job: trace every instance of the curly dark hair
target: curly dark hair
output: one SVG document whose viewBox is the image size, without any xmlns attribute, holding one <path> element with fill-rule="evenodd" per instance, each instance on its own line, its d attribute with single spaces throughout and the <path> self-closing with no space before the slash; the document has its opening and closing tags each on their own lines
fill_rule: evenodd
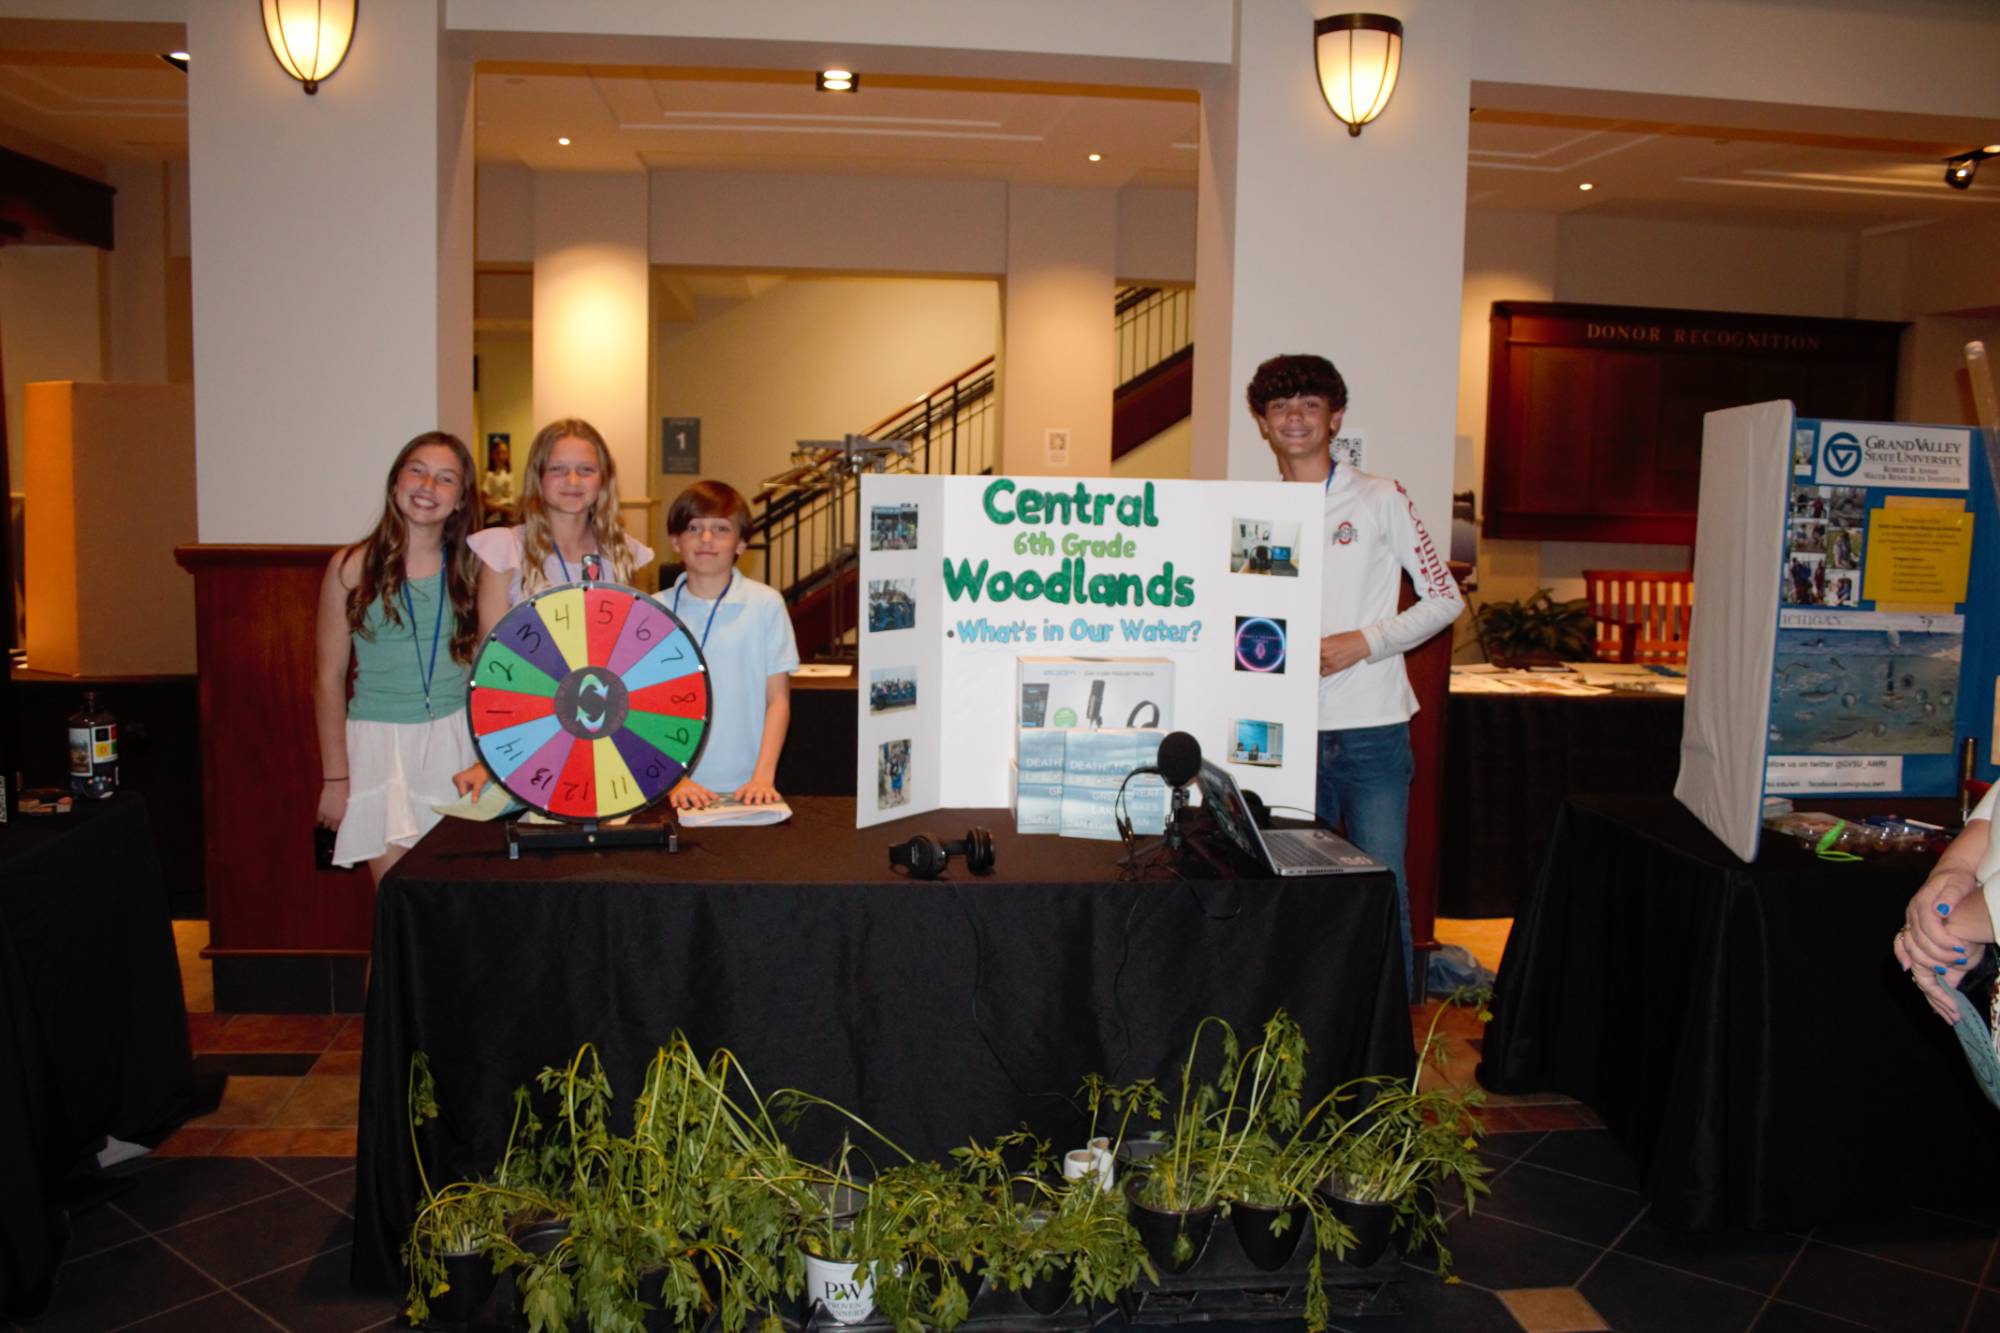
<svg viewBox="0 0 2000 1333">
<path fill-rule="evenodd" d="M 1305 395 L 1316 395 L 1326 398 L 1331 411 L 1343 411 L 1349 400 L 1344 378 L 1327 358 L 1312 354 L 1284 354 L 1267 359 L 1259 365 L 1246 389 L 1247 402 L 1253 414 L 1262 417 L 1270 401 Z"/>
</svg>

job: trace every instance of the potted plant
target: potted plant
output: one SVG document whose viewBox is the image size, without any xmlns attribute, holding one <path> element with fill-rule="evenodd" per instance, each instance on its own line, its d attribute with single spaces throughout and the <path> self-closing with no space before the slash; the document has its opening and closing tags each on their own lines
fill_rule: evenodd
<svg viewBox="0 0 2000 1333">
<path fill-rule="evenodd" d="M 1585 598 L 1556 602 L 1550 588 L 1541 588 L 1528 597 L 1511 601 L 1487 601 L 1475 609 L 1473 619 L 1484 656 L 1495 665 L 1523 665 L 1583 660 L 1590 658 L 1596 626 Z"/>
<path fill-rule="evenodd" d="M 1477 1195 L 1486 1192 L 1486 1166 L 1476 1153 L 1482 1127 L 1473 1112 L 1484 1100 L 1483 1089 L 1421 1086 L 1426 1066 L 1449 1076 L 1448 1050 L 1437 1029 L 1445 1004 L 1433 1014 L 1414 1073 L 1407 1082 L 1375 1076 L 1354 1080 L 1335 1093 L 1339 1101 L 1356 1104 L 1351 1115 L 1329 1117 L 1324 1161 L 1328 1170 L 1325 1188 L 1330 1208 L 1356 1232 L 1357 1242 L 1349 1261 L 1361 1267 L 1374 1263 L 1386 1246 L 1392 1226 L 1399 1226 L 1413 1243 L 1435 1245 L 1440 1273 L 1449 1272 L 1450 1253 L 1443 1243 L 1442 1191 L 1455 1185 L 1470 1212 Z M 1478 1003 L 1482 1019 L 1487 991 L 1458 991 L 1445 1005 Z"/>
<path fill-rule="evenodd" d="M 1115 1189 L 1115 1164 L 1132 1117 L 1141 1110 L 1153 1121 L 1158 1121 L 1165 1099 L 1154 1079 L 1142 1079 L 1126 1085 L 1114 1085 L 1097 1073 L 1086 1075 L 1078 1094 L 1084 1098 L 1090 1116 L 1085 1148 L 1065 1155 L 1064 1176 L 1071 1177 L 1073 1168 L 1069 1163 L 1077 1151 L 1086 1152 L 1104 1190 Z M 1101 1116 L 1106 1107 L 1120 1115 L 1115 1132 L 1099 1134 Z"/>
</svg>

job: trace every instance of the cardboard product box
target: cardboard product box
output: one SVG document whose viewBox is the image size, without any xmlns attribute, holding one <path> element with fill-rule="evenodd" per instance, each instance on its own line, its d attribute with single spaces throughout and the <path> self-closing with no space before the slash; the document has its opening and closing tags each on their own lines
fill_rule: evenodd
<svg viewBox="0 0 2000 1333">
<path fill-rule="evenodd" d="M 1018 764 L 1010 764 L 1009 806 L 1014 816 L 1016 833 L 1056 835 L 1061 832 L 1063 787 L 1059 779 L 1052 782 L 1025 781 Z"/>
<path fill-rule="evenodd" d="M 1111 658 L 1026 656 L 1017 659 L 1016 719 L 1019 730 L 1053 729 L 1122 730 L 1129 727 L 1173 729 L 1173 662 L 1163 657 Z"/>
<path fill-rule="evenodd" d="M 1030 729 L 1017 731 L 1017 767 L 1022 780 L 1032 783 L 1052 783 L 1060 787 L 1063 779 L 1068 731 L 1055 729 Z"/>
<path fill-rule="evenodd" d="M 1159 777 L 1148 775 L 1124 781 L 1133 770 L 1154 764 L 1162 733 L 1151 729 L 1091 731 L 1072 731 L 1066 743 L 1060 806 L 1062 835 L 1115 841 L 1119 836 L 1115 821 L 1116 801 L 1121 784 L 1125 790 L 1125 809 L 1136 834 L 1157 834 L 1163 830 L 1168 791 Z"/>
</svg>

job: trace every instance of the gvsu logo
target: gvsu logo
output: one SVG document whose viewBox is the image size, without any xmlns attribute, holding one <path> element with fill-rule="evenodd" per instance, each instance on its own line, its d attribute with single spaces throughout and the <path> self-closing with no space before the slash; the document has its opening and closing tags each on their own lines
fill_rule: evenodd
<svg viewBox="0 0 2000 1333">
<path fill-rule="evenodd" d="M 1822 457 L 1826 470 L 1836 477 L 1847 477 L 1853 475 L 1863 463 L 1864 453 L 1860 441 L 1851 433 L 1843 431 L 1828 438 L 1823 444 Z"/>
</svg>

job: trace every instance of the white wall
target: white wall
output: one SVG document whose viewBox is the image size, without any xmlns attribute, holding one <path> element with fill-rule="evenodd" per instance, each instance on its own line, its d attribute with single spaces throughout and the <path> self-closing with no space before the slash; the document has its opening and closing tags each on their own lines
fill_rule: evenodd
<svg viewBox="0 0 2000 1333">
<path fill-rule="evenodd" d="M 167 289 L 167 196 L 165 167 L 155 163 L 115 163 L 110 168 L 111 182 L 118 192 L 114 198 L 114 249 L 106 256 L 108 379 L 129 382 L 163 382 L 167 380 L 168 312 Z"/>
<path fill-rule="evenodd" d="M 24 485 L 24 386 L 31 382 L 59 380 L 95 381 L 104 378 L 106 356 L 101 274 L 105 255 L 91 246 L 0 246 L 0 339 L 5 339 L 4 383 L 10 483 L 17 491 Z"/>
<path fill-rule="evenodd" d="M 1193 282 L 1195 274 L 1195 240 L 1198 203 L 1196 190 L 1134 187 L 1117 191 L 1116 221 L 1117 275 L 1122 282 L 1187 284 Z"/>
<path fill-rule="evenodd" d="M 1851 314 L 1848 267 L 1853 243 L 1850 233 L 1840 230 L 1578 216 L 1564 216 L 1558 226 L 1556 301 L 1659 306 L 1778 315 L 1844 317 Z"/>
<path fill-rule="evenodd" d="M 482 334 L 475 341 L 480 370 L 477 397 L 476 438 L 468 439 L 482 477 L 487 466 L 486 435 L 497 432 L 509 434 L 510 467 L 518 482 L 524 467 L 527 453 L 538 426 L 533 413 L 532 341 L 526 334 Z"/>
<path fill-rule="evenodd" d="M 1114 311 L 1116 244 L 1116 199 L 1113 191 L 1015 185 L 1009 191 L 1007 277 L 1004 290 L 1000 384 L 1003 433 L 1002 471 L 1018 474 L 1103 476 L 1110 470 L 1112 396 L 1116 386 Z M 1046 441 L 1050 430 L 1068 433 L 1067 462 L 1053 462 Z"/>
<path fill-rule="evenodd" d="M 999 320 L 999 290 L 993 281 L 804 277 L 786 280 L 755 297 L 691 325 L 659 324 L 655 396 L 659 415 L 701 419 L 703 475 L 725 481 L 750 497 L 761 480 L 787 468 L 796 440 L 833 438 L 863 430 L 995 352 Z M 664 508 L 693 477 L 654 477 Z"/>
</svg>

